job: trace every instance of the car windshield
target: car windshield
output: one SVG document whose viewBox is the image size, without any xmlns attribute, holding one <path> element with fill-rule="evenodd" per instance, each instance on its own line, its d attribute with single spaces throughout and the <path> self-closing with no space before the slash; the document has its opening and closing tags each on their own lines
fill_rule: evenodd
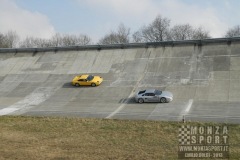
<svg viewBox="0 0 240 160">
<path fill-rule="evenodd" d="M 155 91 L 156 96 L 157 95 L 161 95 L 162 93 L 162 91 L 156 90 Z"/>
<path fill-rule="evenodd" d="M 89 81 L 93 80 L 94 76 L 93 75 L 89 75 L 87 78 L 87 81 Z"/>
</svg>

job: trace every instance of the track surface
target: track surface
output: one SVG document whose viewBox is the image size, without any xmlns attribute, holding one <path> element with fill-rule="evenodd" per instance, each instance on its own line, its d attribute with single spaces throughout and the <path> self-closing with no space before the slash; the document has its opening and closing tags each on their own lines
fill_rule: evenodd
<svg viewBox="0 0 240 160">
<path fill-rule="evenodd" d="M 230 45 L 224 44 L 212 44 L 201 46 L 195 46 L 191 45 L 166 47 L 130 49 L 116 49 L 96 51 L 92 50 L 88 51 L 74 51 L 26 53 L 0 53 L 0 115 L 20 115 L 43 116 L 70 116 L 127 119 L 164 120 L 182 121 L 183 116 L 188 120 L 240 123 L 240 44 L 236 42 Z M 174 98 L 173 102 L 166 104 L 157 103 L 139 104 L 135 103 L 132 97 L 138 89 L 153 88 L 170 91 L 174 94 Z M 73 87 L 70 83 L 74 76 L 82 73 L 86 73 L 103 76 L 104 80 L 99 87 Z"/>
</svg>

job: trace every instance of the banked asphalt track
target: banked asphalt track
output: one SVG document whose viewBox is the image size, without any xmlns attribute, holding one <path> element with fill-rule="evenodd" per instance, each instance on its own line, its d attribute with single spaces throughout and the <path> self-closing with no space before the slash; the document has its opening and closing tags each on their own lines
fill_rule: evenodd
<svg viewBox="0 0 240 160">
<path fill-rule="evenodd" d="M 0 115 L 60 116 L 67 116 L 122 119 L 140 119 L 149 120 L 182 121 L 183 116 L 186 121 L 207 121 L 233 123 L 240 123 L 240 39 L 235 38 L 231 39 L 214 39 L 198 41 L 191 41 L 135 44 L 123 45 L 70 47 L 66 48 L 24 49 L 0 49 Z M 165 104 L 157 103 L 150 103 L 138 104 L 134 102 L 133 97 L 137 90 L 152 88 L 171 91 L 174 96 L 174 100 L 170 103 Z M 74 76 L 83 73 L 103 76 L 104 82 L 98 87 L 73 87 L 70 82 Z"/>
</svg>

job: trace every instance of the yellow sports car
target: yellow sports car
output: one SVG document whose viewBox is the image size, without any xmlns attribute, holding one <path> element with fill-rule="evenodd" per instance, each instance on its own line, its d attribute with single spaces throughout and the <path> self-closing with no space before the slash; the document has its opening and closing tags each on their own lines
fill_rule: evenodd
<svg viewBox="0 0 240 160">
<path fill-rule="evenodd" d="M 80 86 L 90 86 L 94 87 L 100 85 L 102 83 L 103 79 L 103 78 L 99 76 L 87 75 L 79 75 L 75 77 L 74 78 L 72 81 L 72 85 L 79 87 Z"/>
</svg>

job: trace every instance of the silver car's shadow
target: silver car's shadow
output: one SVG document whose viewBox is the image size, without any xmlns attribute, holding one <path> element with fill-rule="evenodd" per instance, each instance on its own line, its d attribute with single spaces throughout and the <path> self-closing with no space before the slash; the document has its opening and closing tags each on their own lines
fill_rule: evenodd
<svg viewBox="0 0 240 160">
<path fill-rule="evenodd" d="M 131 104 L 135 104 L 136 102 L 134 97 L 129 97 L 131 98 L 123 98 L 119 100 L 119 103 Z"/>
</svg>

